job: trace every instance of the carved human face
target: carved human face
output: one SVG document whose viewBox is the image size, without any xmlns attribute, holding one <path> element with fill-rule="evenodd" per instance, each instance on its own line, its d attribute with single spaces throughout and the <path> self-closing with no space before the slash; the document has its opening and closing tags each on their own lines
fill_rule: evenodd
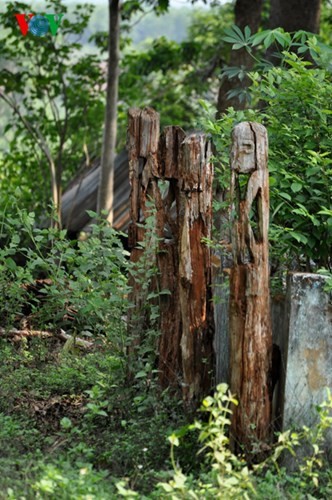
<svg viewBox="0 0 332 500">
<path fill-rule="evenodd" d="M 242 123 L 240 127 L 238 126 L 234 129 L 233 136 L 233 145 L 231 153 L 231 166 L 234 171 L 238 173 L 248 174 L 256 169 L 255 152 L 255 143 L 253 139 L 253 132 L 250 127 L 249 123 Z"/>
</svg>

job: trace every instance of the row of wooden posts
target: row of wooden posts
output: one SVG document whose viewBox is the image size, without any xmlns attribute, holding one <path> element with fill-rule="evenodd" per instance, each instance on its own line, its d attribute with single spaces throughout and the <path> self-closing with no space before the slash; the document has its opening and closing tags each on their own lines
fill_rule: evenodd
<svg viewBox="0 0 332 500">
<path fill-rule="evenodd" d="M 212 269 L 213 249 L 206 243 L 211 239 L 212 223 L 213 177 L 212 151 L 210 140 L 202 133 L 187 134 L 178 126 L 168 126 L 160 133 L 159 115 L 151 108 L 129 110 L 128 140 L 129 170 L 131 189 L 130 203 L 131 219 L 128 235 L 132 261 L 137 262 L 145 251 L 138 243 L 143 241 L 146 230 L 144 223 L 151 212 L 151 202 L 155 216 L 155 229 L 158 243 L 155 254 L 156 276 L 159 290 L 169 290 L 167 294 L 160 296 L 160 333 L 158 348 L 158 367 L 161 386 L 181 389 L 186 405 L 196 405 L 215 385 L 215 326 L 213 304 Z M 229 318 L 230 346 L 225 346 L 225 351 L 230 353 L 230 389 L 240 402 L 239 406 L 233 409 L 232 432 L 236 442 L 247 448 L 258 442 L 263 443 L 269 441 L 271 434 L 272 391 L 271 374 L 272 338 L 269 301 L 268 237 L 269 201 L 267 161 L 267 133 L 262 125 L 246 122 L 235 126 L 232 137 L 230 194 L 233 200 L 232 219 L 232 242 L 233 263 L 230 275 L 230 299 Z M 137 283 L 133 288 L 133 301 L 138 310 L 142 305 L 141 285 Z M 133 319 L 131 323 L 132 332 L 138 328 Z"/>
</svg>

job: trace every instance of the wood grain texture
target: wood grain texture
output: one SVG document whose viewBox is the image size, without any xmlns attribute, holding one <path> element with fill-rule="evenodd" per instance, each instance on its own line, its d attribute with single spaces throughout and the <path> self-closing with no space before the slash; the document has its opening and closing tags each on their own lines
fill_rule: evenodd
<svg viewBox="0 0 332 500">
<path fill-rule="evenodd" d="M 269 287 L 268 238 L 269 210 L 269 192 L 267 162 L 268 150 L 266 129 L 261 125 L 247 122 L 238 125 L 234 128 L 232 139 L 231 164 L 231 191 L 234 202 L 232 238 L 233 257 L 234 262 L 230 278 L 230 343 L 231 389 L 239 401 L 239 406 L 235 408 L 232 418 L 232 429 L 235 449 L 242 445 L 248 453 L 256 446 L 269 441 L 271 432 L 271 385 L 270 381 L 272 346 L 272 335 L 270 315 Z"/>
<path fill-rule="evenodd" d="M 204 134 L 192 134 L 183 141 L 181 151 L 180 174 L 181 191 L 180 198 L 179 268 L 180 288 L 179 287 L 182 321 L 182 328 L 181 347 L 183 374 L 183 392 L 186 402 L 197 401 L 211 388 L 211 374 L 214 369 L 214 355 L 213 346 L 214 326 L 211 283 L 211 250 L 201 239 L 206 238 L 211 238 L 212 216 L 212 191 L 213 169 L 211 161 L 211 146 Z"/>
<path fill-rule="evenodd" d="M 210 390 L 214 366 L 214 356 L 213 345 L 214 325 L 211 286 L 210 249 L 201 238 L 211 238 L 212 214 L 212 191 L 213 169 L 211 161 L 211 146 L 204 133 L 192 134 L 187 137 L 180 127 L 166 127 L 159 138 L 159 115 L 151 109 L 139 110 L 135 109 L 129 111 L 128 147 L 131 194 L 131 219 L 129 240 L 132 251 L 131 259 L 136 262 L 142 251 L 137 249 L 137 243 L 144 238 L 144 222 L 149 214 L 148 198 L 152 203 L 155 215 L 155 231 L 159 240 L 155 258 L 158 271 L 155 283 L 150 285 L 157 290 L 168 290 L 169 294 L 162 294 L 159 298 L 160 317 L 159 321 L 160 333 L 158 349 L 158 366 L 160 383 L 163 388 L 171 387 L 182 392 L 185 402 L 189 405 L 196 404 Z M 133 301 L 139 313 L 141 303 L 139 287 L 133 284 Z M 144 331 L 144 325 L 136 324 L 131 329 Z"/>
</svg>

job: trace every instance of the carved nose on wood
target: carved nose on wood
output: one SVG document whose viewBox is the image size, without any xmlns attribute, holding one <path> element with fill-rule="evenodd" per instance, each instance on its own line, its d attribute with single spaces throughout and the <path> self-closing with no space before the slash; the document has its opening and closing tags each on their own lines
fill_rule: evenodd
<svg viewBox="0 0 332 500">
<path fill-rule="evenodd" d="M 250 173 L 257 169 L 255 158 L 256 157 L 255 150 L 255 144 L 253 140 L 239 137 L 240 139 L 237 144 L 234 144 L 232 152 L 233 159 L 232 163 L 232 169 L 238 173 Z"/>
</svg>

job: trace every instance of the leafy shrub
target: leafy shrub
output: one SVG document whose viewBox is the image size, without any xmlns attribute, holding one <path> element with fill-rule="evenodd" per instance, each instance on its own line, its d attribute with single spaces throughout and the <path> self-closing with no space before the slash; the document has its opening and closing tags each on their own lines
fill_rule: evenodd
<svg viewBox="0 0 332 500">
<path fill-rule="evenodd" d="M 167 482 L 160 483 L 157 490 L 151 493 L 151 498 L 193 499 L 206 498 L 234 499 L 245 498 L 266 498 L 268 493 L 275 499 L 308 497 L 315 498 L 327 494 L 328 498 L 332 491 L 332 470 L 324 459 L 323 449 L 326 432 L 332 428 L 332 395 L 328 390 L 327 399 L 318 409 L 319 421 L 312 429 L 305 427 L 299 432 L 287 431 L 279 435 L 277 443 L 272 449 L 271 456 L 250 469 L 242 458 L 234 455 L 229 447 L 230 403 L 237 404 L 236 400 L 227 390 L 227 384 L 220 384 L 214 395 L 206 398 L 203 402 L 201 409 L 209 418 L 203 418 L 173 434 L 168 438 L 171 443 L 171 459 L 174 471 L 173 478 Z M 204 445 L 199 453 L 204 452 L 204 461 L 201 470 L 190 474 L 184 474 L 175 460 L 173 448 L 179 446 L 181 437 L 190 430 L 199 430 L 198 441 Z M 294 472 L 288 472 L 279 466 L 279 458 L 286 453 L 290 453 L 298 463 Z M 122 481 L 117 486 L 121 496 L 136 497 L 137 493 L 126 488 L 126 483 Z M 307 445 L 305 456 L 297 455 L 298 446 Z"/>
<path fill-rule="evenodd" d="M 90 463 L 73 465 L 64 461 L 61 463 L 53 464 L 51 463 L 40 466 L 39 478 L 32 486 L 37 498 L 52 498 L 73 500 L 81 499 L 108 498 L 113 487 L 105 479 L 107 472 L 94 470 Z"/>
<path fill-rule="evenodd" d="M 243 47 L 253 50 L 256 45 L 264 44 L 265 49 L 276 41 L 286 47 L 280 56 L 280 66 L 264 65 L 259 66 L 248 75 L 252 82 L 250 92 L 252 109 L 236 112 L 231 107 L 218 122 L 208 118 L 203 125 L 208 132 L 212 133 L 217 149 L 217 175 L 222 188 L 227 189 L 229 185 L 228 164 L 231 128 L 236 124 L 245 120 L 261 122 L 267 127 L 269 138 L 270 199 L 271 213 L 270 238 L 272 246 L 272 256 L 277 260 L 294 268 L 310 270 L 320 267 L 331 268 L 332 226 L 332 218 L 331 147 L 332 143 L 331 74 L 326 67 L 326 57 L 329 50 L 314 38 L 306 38 L 301 42 L 300 32 L 292 37 L 281 30 L 274 30 L 252 35 L 247 31 L 241 35 L 236 31 L 230 31 L 226 38 L 234 43 L 233 48 L 237 49 Z M 295 43 L 300 52 L 310 51 L 311 55 L 315 57 L 316 67 L 290 51 Z M 241 70 L 233 67 L 234 76 Z"/>
<path fill-rule="evenodd" d="M 256 74 L 252 74 L 253 84 L 252 89 L 257 103 L 259 99 L 265 101 L 265 107 L 257 114 L 267 127 L 270 141 L 269 165 L 270 175 L 271 213 L 272 230 L 280 237 L 279 254 L 287 253 L 291 256 L 296 256 L 299 264 L 302 256 L 306 261 L 308 271 L 314 265 L 327 267 L 332 265 L 330 250 L 332 246 L 332 188 L 331 177 L 332 115 L 330 95 L 331 91 L 331 75 L 322 69 L 308 67 L 310 63 L 300 60 L 297 55 L 284 53 L 284 62 L 288 67 L 275 67 L 261 77 Z"/>
<path fill-rule="evenodd" d="M 25 312 L 29 312 L 29 320 L 34 328 L 51 327 L 62 327 L 70 330 L 74 335 L 78 332 L 85 335 L 106 334 L 123 352 L 124 344 L 124 323 L 121 318 L 125 310 L 128 290 L 125 272 L 127 265 L 126 254 L 118 234 L 103 221 L 92 226 L 92 232 L 86 240 L 71 243 L 66 236 L 66 231 L 60 231 L 56 228 L 42 229 L 35 228 L 35 215 L 24 210 L 17 210 L 16 215 L 5 214 L 2 229 L 4 245 L 0 252 L 0 267 L 3 271 L 0 278 L 0 287 L 6 300 L 2 302 L 0 307 L 4 327 L 10 327 L 22 318 Z M 43 278 L 40 289 L 36 291 L 35 281 L 39 278 Z M 16 262 L 18 256 L 21 256 L 22 262 Z"/>
</svg>

